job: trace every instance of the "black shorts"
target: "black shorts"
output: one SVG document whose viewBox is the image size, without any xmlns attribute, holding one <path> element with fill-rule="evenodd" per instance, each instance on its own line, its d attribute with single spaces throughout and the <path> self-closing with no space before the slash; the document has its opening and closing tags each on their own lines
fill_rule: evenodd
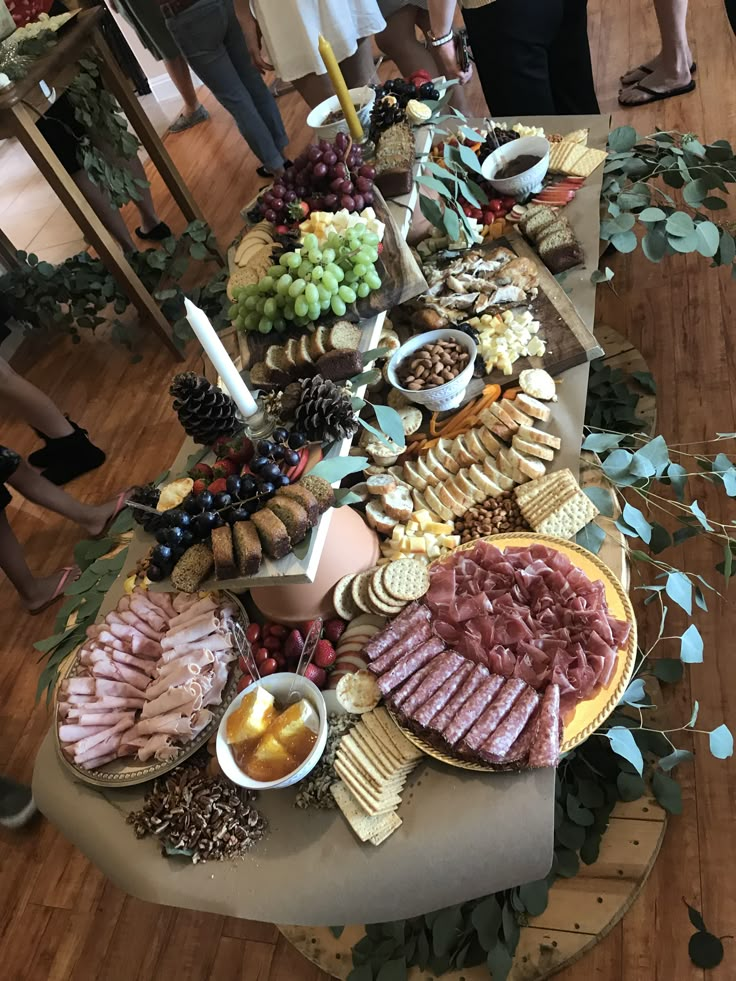
<svg viewBox="0 0 736 981">
<path fill-rule="evenodd" d="M 10 493 L 5 486 L 5 481 L 9 479 L 16 471 L 20 463 L 21 459 L 19 455 L 6 447 L 0 445 L 0 511 L 5 509 L 12 499 Z"/>
<path fill-rule="evenodd" d="M 65 92 L 49 107 L 44 116 L 37 121 L 37 127 L 66 171 L 71 175 L 81 170 L 82 166 L 76 151 L 82 138 L 87 135 L 86 130 L 75 118 L 74 111 L 68 96 Z"/>
</svg>

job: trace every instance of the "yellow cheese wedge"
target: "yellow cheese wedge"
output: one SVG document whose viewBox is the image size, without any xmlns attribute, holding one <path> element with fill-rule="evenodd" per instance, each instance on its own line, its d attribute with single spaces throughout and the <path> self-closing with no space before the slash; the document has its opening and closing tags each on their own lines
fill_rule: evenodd
<svg viewBox="0 0 736 981">
<path fill-rule="evenodd" d="M 415 512 L 412 516 L 412 521 L 416 523 L 420 530 L 424 531 L 432 521 L 432 516 L 428 510 L 423 509 Z"/>
<path fill-rule="evenodd" d="M 450 535 L 453 531 L 453 525 L 449 524 L 435 522 L 431 522 L 424 528 L 425 534 L 440 535 Z"/>
</svg>

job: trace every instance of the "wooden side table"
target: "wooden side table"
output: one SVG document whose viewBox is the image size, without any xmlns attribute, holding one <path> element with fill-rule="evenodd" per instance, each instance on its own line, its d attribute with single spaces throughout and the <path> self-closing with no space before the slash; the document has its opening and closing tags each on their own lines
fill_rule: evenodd
<svg viewBox="0 0 736 981">
<path fill-rule="evenodd" d="M 37 115 L 29 105 L 43 112 L 49 102 L 37 99 L 39 82 L 43 80 L 61 94 L 78 73 L 77 62 L 92 47 L 99 57 L 102 79 L 108 89 L 116 98 L 187 221 L 203 220 L 203 215 L 167 151 L 137 100 L 130 84 L 118 67 L 99 29 L 104 10 L 98 7 L 82 10 L 62 32 L 57 45 L 35 62 L 24 79 L 0 92 L 0 138 L 16 136 L 41 173 L 138 311 L 142 321 L 150 323 L 163 341 L 178 359 L 183 359 L 173 340 L 171 327 L 158 305 L 132 267 L 118 244 L 104 226 L 36 126 Z M 5 263 L 15 264 L 14 250 L 8 238 L 0 232 L 0 255 Z"/>
</svg>

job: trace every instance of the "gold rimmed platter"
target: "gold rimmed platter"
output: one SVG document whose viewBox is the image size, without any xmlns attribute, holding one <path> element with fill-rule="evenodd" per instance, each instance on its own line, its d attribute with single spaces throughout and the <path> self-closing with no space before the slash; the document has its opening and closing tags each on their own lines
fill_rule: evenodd
<svg viewBox="0 0 736 981">
<path fill-rule="evenodd" d="M 432 563 L 431 567 L 447 563 L 459 552 L 472 549 L 480 541 L 487 542 L 502 550 L 508 547 L 524 547 L 536 544 L 543 544 L 564 554 L 593 582 L 603 581 L 608 610 L 611 615 L 630 624 L 630 632 L 625 646 L 619 650 L 615 672 L 607 685 L 599 689 L 593 697 L 578 703 L 573 711 L 564 720 L 564 734 L 560 752 L 565 753 L 580 745 L 603 724 L 619 702 L 631 679 L 635 665 L 637 645 L 637 625 L 632 605 L 628 595 L 616 576 L 598 557 L 574 542 L 549 535 L 527 532 L 489 536 L 471 541 L 454 550 L 451 554 Z M 392 717 L 409 740 L 427 755 L 451 766 L 481 772 L 516 769 L 514 765 L 495 765 L 465 760 L 441 751 L 408 728 L 397 715 L 391 712 Z"/>
</svg>

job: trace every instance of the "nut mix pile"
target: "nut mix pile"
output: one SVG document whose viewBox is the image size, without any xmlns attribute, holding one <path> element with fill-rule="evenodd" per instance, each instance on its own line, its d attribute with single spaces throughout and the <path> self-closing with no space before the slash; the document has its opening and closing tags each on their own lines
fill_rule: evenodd
<svg viewBox="0 0 736 981">
<path fill-rule="evenodd" d="M 156 780 L 140 811 L 129 814 L 127 820 L 132 825 L 138 839 L 153 833 L 162 844 L 162 854 L 175 850 L 191 853 L 192 863 L 242 857 L 266 834 L 267 820 L 251 805 L 257 794 L 237 787 L 224 778 L 208 776 L 205 771 L 207 756 L 199 753 L 193 761 Z"/>
<path fill-rule="evenodd" d="M 410 390 L 421 390 L 443 385 L 455 378 L 468 365 L 469 355 L 467 349 L 455 340 L 441 339 L 434 343 L 426 345 L 412 353 L 399 365 L 397 373 L 403 387 Z"/>
<path fill-rule="evenodd" d="M 483 502 L 470 508 L 461 519 L 455 520 L 454 532 L 461 535 L 461 545 L 476 538 L 496 534 L 528 530 L 529 526 L 522 515 L 515 497 L 512 491 L 507 491 L 495 498 L 489 498 Z"/>
<path fill-rule="evenodd" d="M 296 806 L 300 808 L 332 809 L 337 806 L 329 788 L 338 778 L 333 768 L 340 740 L 360 720 L 357 716 L 333 713 L 328 716 L 328 734 L 325 750 L 319 762 L 308 778 L 301 783 L 295 802 Z"/>
</svg>

